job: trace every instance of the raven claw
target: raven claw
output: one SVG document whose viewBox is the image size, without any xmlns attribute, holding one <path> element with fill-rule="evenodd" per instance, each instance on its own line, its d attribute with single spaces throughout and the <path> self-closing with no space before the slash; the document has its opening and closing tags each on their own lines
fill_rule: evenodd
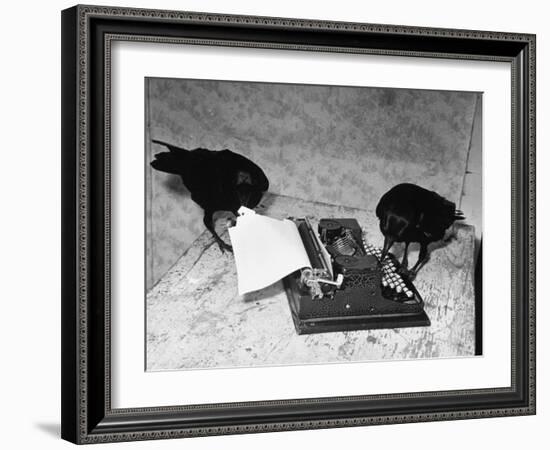
<svg viewBox="0 0 550 450">
<path fill-rule="evenodd" d="M 221 240 L 219 242 L 218 240 L 218 245 L 222 254 L 224 254 L 226 250 L 230 252 L 233 252 L 232 246 L 228 244 Z"/>
<path fill-rule="evenodd" d="M 402 266 L 397 271 L 400 275 L 405 277 L 412 281 L 415 277 L 416 276 L 416 272 L 412 270 L 407 269 Z"/>
</svg>

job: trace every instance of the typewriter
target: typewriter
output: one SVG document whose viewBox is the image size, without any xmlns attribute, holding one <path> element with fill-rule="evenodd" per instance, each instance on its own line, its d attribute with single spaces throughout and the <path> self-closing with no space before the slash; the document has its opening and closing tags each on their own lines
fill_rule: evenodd
<svg viewBox="0 0 550 450">
<path fill-rule="evenodd" d="M 429 326 L 430 321 L 423 308 L 423 300 L 411 281 L 406 277 L 398 273 L 399 264 L 393 255 L 389 254 L 384 261 L 379 261 L 381 250 L 365 242 L 361 228 L 355 219 L 321 219 L 315 231 L 309 219 L 293 219 L 312 266 L 293 272 L 283 280 L 297 334 L 302 334 L 369 329 Z"/>
</svg>

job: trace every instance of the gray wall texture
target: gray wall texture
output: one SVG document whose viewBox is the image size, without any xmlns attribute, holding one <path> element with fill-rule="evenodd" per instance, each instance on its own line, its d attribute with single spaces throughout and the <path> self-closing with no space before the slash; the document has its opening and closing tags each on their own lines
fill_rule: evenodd
<svg viewBox="0 0 550 450">
<path fill-rule="evenodd" d="M 151 170 L 148 164 L 156 152 L 163 151 L 163 147 L 151 143 L 151 139 L 159 139 L 190 149 L 201 147 L 216 150 L 227 148 L 247 156 L 263 168 L 270 180 L 270 192 L 302 199 L 352 207 L 373 211 L 381 195 L 394 185 L 403 182 L 413 182 L 434 190 L 459 204 L 463 186 L 473 121 L 478 93 L 402 89 L 301 85 L 178 79 L 147 78 L 145 87 L 146 115 L 147 211 L 147 283 L 150 288 L 185 251 L 204 229 L 202 223 L 202 211 L 192 201 L 178 178 Z"/>
</svg>

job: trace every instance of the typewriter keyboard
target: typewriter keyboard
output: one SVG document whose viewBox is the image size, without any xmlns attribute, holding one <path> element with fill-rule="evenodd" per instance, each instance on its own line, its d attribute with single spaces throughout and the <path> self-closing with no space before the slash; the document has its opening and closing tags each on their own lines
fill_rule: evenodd
<svg viewBox="0 0 550 450">
<path fill-rule="evenodd" d="M 392 257 L 386 257 L 382 265 L 382 276 L 381 280 L 382 286 L 382 293 L 387 298 L 407 303 L 415 303 L 414 293 L 408 286 L 404 279 L 398 272 L 397 262 Z M 363 244 L 367 255 L 374 255 L 379 261 L 383 249 L 375 247 L 363 240 Z"/>
</svg>

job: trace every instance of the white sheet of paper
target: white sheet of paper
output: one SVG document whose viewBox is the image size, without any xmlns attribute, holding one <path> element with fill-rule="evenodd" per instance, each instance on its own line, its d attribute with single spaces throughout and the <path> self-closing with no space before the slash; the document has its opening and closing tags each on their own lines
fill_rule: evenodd
<svg viewBox="0 0 550 450">
<path fill-rule="evenodd" d="M 287 275 L 299 269 L 310 266 L 310 262 L 296 226 L 292 221 L 275 219 L 257 214 L 253 211 L 243 207 L 239 211 L 240 215 L 235 226 L 228 229 L 235 259 L 238 278 L 238 291 L 240 295 L 264 288 L 283 278 Z"/>
</svg>

